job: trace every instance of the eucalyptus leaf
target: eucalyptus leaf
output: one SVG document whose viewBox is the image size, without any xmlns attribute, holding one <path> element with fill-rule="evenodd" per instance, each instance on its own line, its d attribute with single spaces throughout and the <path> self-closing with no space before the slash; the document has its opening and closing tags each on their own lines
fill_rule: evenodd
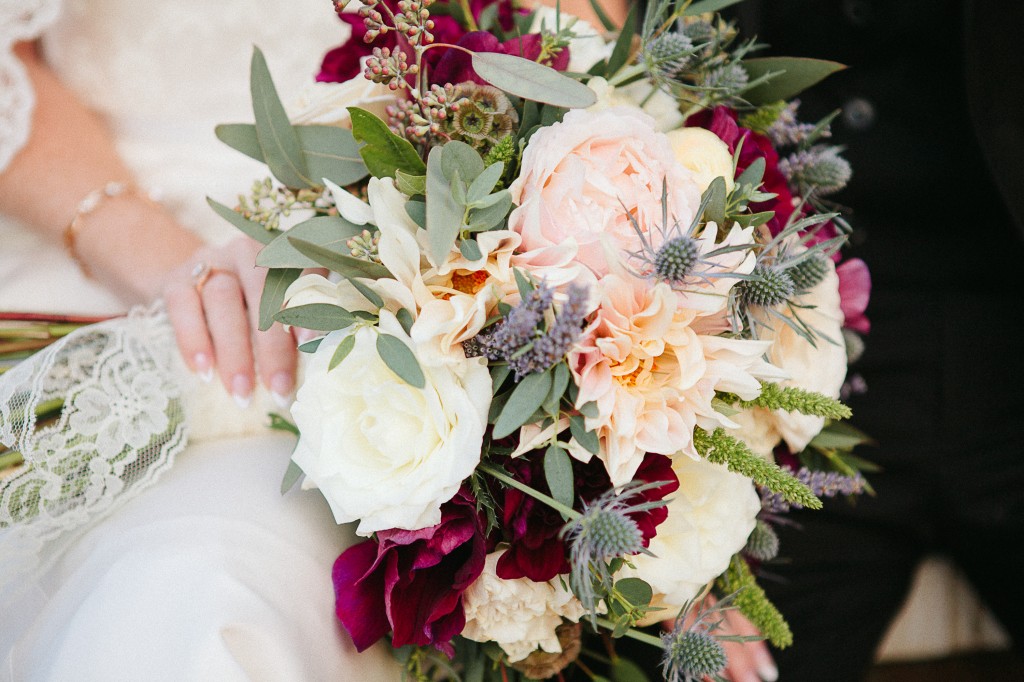
<svg viewBox="0 0 1024 682">
<path fill-rule="evenodd" d="M 571 460 L 567 452 L 557 444 L 552 444 L 546 450 L 543 463 L 546 482 L 552 497 L 557 501 L 571 508 L 574 502 L 574 475 Z"/>
<path fill-rule="evenodd" d="M 319 337 L 299 345 L 297 348 L 300 352 L 307 353 L 315 353 L 324 339 L 324 337 Z"/>
<path fill-rule="evenodd" d="M 333 353 L 328 365 L 328 371 L 335 369 L 350 353 L 353 349 L 355 344 L 355 335 L 348 335 L 338 345 Z"/>
<path fill-rule="evenodd" d="M 495 393 L 499 392 L 508 376 L 511 374 L 511 369 L 509 365 L 505 364 L 496 364 L 489 367 L 492 380 L 492 387 Z"/>
<path fill-rule="evenodd" d="M 355 140 L 366 144 L 359 151 L 370 173 L 375 177 L 395 177 L 396 171 L 401 170 L 411 175 L 424 175 L 425 167 L 422 160 L 410 142 L 392 132 L 384 121 L 367 111 L 357 107 L 348 107 L 352 122 L 352 132 Z"/>
<path fill-rule="evenodd" d="M 650 585 L 642 579 L 631 577 L 618 580 L 615 584 L 615 588 L 623 597 L 627 601 L 632 605 L 641 607 L 650 605 L 653 595 L 653 591 Z"/>
<path fill-rule="evenodd" d="M 500 179 L 504 171 L 504 163 L 499 161 L 490 165 L 481 172 L 472 182 L 467 192 L 467 203 L 471 205 L 488 197 Z"/>
<path fill-rule="evenodd" d="M 428 237 L 429 255 L 433 263 L 440 264 L 445 262 L 460 230 L 462 223 L 463 210 L 453 199 L 448 181 L 442 169 L 442 159 L 446 147 L 435 147 L 429 152 L 426 172 L 427 186 L 426 221 Z"/>
<path fill-rule="evenodd" d="M 508 215 L 512 204 L 511 196 L 507 189 L 489 196 L 498 198 L 492 205 L 483 208 L 479 208 L 471 210 L 469 230 L 474 231 L 483 231 L 493 229 L 502 223 Z"/>
<path fill-rule="evenodd" d="M 260 331 L 266 331 L 273 323 L 275 314 L 281 309 L 288 288 L 301 274 L 301 269 L 291 268 L 270 268 L 267 273 L 263 288 L 258 311 L 259 317 L 258 327 Z"/>
<path fill-rule="evenodd" d="M 405 205 L 406 214 L 422 229 L 426 229 L 426 205 L 425 201 L 409 200 Z"/>
<path fill-rule="evenodd" d="M 764 157 L 757 157 L 744 171 L 735 181 L 735 186 L 740 187 L 747 185 L 755 189 L 761 185 L 766 167 L 766 162 Z"/>
<path fill-rule="evenodd" d="M 303 125 L 295 127 L 310 177 L 318 179 L 325 178 L 341 186 L 349 185 L 364 179 L 369 171 L 362 158 L 358 144 L 351 131 L 337 126 L 317 125 Z"/>
<path fill-rule="evenodd" d="M 381 296 L 364 283 L 353 277 L 346 277 L 347 281 L 370 303 L 379 310 L 384 307 L 385 303 Z"/>
<path fill-rule="evenodd" d="M 456 170 L 461 178 L 467 182 L 473 182 L 484 170 L 484 163 L 479 153 L 469 145 L 459 140 L 454 140 L 446 143 L 442 146 L 443 153 L 441 163 L 441 167 L 444 177 L 450 182 L 454 182 Z"/>
<path fill-rule="evenodd" d="M 706 208 L 704 214 L 706 220 L 714 222 L 719 226 L 724 226 L 725 222 L 726 199 L 727 192 L 724 178 L 720 177 L 716 177 L 705 191 L 703 196 L 708 199 Z"/>
<path fill-rule="evenodd" d="M 346 277 L 364 277 L 372 279 L 391 278 L 391 274 L 384 265 L 342 254 L 309 242 L 294 238 L 289 238 L 290 243 L 297 250 L 317 264 Z"/>
<path fill-rule="evenodd" d="M 453 169 L 450 181 L 450 190 L 453 201 L 460 207 L 465 207 L 467 204 L 466 185 L 463 181 L 458 169 Z"/>
<path fill-rule="evenodd" d="M 264 244 L 268 244 L 282 233 L 278 230 L 272 230 L 259 223 L 247 219 L 239 213 L 207 196 L 207 202 L 216 213 L 247 235 Z"/>
<path fill-rule="evenodd" d="M 771 75 L 766 81 L 742 93 L 744 99 L 755 105 L 769 104 L 781 100 L 789 100 L 804 90 L 816 84 L 831 74 L 846 68 L 842 63 L 826 60 L 791 57 L 767 57 L 743 60 L 742 64 L 752 80 Z"/>
<path fill-rule="evenodd" d="M 579 407 L 579 412 L 586 417 L 595 418 L 599 417 L 599 412 L 597 404 L 595 401 L 590 401 Z"/>
<path fill-rule="evenodd" d="M 410 348 L 400 339 L 390 334 L 380 333 L 377 338 L 376 347 L 381 358 L 388 367 L 405 382 L 414 387 L 421 389 L 425 387 L 425 377 L 417 359 Z"/>
<path fill-rule="evenodd" d="M 460 240 L 459 245 L 460 251 L 465 258 L 470 261 L 477 261 L 484 257 L 476 240 L 467 238 Z"/>
<path fill-rule="evenodd" d="M 317 331 L 332 331 L 345 328 L 353 324 L 356 318 L 346 309 L 336 305 L 321 303 L 310 304 L 286 308 L 277 312 L 274 317 L 278 321 L 284 324 Z"/>
<path fill-rule="evenodd" d="M 488 194 L 473 201 L 468 194 L 466 204 L 473 209 L 485 209 L 495 205 L 504 205 L 511 206 L 511 196 L 509 190 L 504 189 L 492 194 Z"/>
<path fill-rule="evenodd" d="M 547 372 L 529 374 L 517 384 L 497 419 L 493 431 L 494 438 L 503 438 L 510 435 L 531 419 L 534 414 L 541 406 L 550 391 L 552 380 L 551 372 Z"/>
<path fill-rule="evenodd" d="M 361 233 L 363 228 L 355 225 L 340 216 L 318 216 L 297 224 L 287 231 L 279 234 L 277 238 L 261 250 L 256 257 L 256 265 L 273 268 L 309 268 L 320 267 L 319 263 L 304 255 L 293 246 L 290 240 L 298 239 L 334 251 L 348 251 L 347 242 L 353 237 Z"/>
<path fill-rule="evenodd" d="M 302 151 L 298 136 L 288 119 L 275 87 L 264 56 L 258 48 L 254 48 L 250 72 L 250 84 L 257 137 L 265 160 L 273 175 L 286 186 L 294 188 L 310 187 L 318 184 L 311 180 Z"/>
<path fill-rule="evenodd" d="M 408 335 L 411 331 L 414 321 L 412 313 L 408 309 L 403 307 L 396 312 L 396 317 L 403 329 Z"/>
<path fill-rule="evenodd" d="M 255 125 L 244 123 L 236 124 L 220 124 L 215 127 L 215 134 L 218 139 L 230 147 L 260 162 L 265 162 L 264 155 L 257 136 Z"/>
<path fill-rule="evenodd" d="M 286 494 L 299 480 L 303 474 L 302 470 L 294 461 L 290 460 L 281 484 L 280 491 L 281 495 Z"/>
<path fill-rule="evenodd" d="M 596 93 L 585 85 L 566 76 L 549 67 L 517 56 L 499 53 L 479 52 L 472 54 L 472 65 L 477 74 L 492 85 L 511 94 L 527 99 L 547 104 L 569 108 L 586 108 L 596 103 Z"/>
<path fill-rule="evenodd" d="M 552 387 L 544 404 L 544 411 L 550 415 L 557 416 L 562 398 L 569 383 L 570 379 L 570 372 L 568 367 L 565 362 L 560 362 L 552 368 L 553 378 Z"/>
<path fill-rule="evenodd" d="M 600 454 L 600 444 L 598 436 L 596 432 L 587 430 L 584 423 L 583 417 L 579 415 L 572 415 L 570 418 L 570 432 L 573 438 L 583 447 L 589 452 L 595 455 Z"/>
<path fill-rule="evenodd" d="M 523 274 L 522 270 L 516 267 L 513 272 L 519 294 L 521 298 L 525 300 L 536 287 L 534 285 L 527 275 Z"/>
</svg>

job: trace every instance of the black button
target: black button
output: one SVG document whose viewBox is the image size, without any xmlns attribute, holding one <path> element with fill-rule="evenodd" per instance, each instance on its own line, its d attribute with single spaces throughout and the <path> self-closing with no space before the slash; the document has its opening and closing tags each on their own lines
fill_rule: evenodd
<svg viewBox="0 0 1024 682">
<path fill-rule="evenodd" d="M 867 130 L 873 125 L 876 118 L 876 111 L 874 105 L 865 98 L 855 97 L 845 102 L 842 108 L 842 121 L 849 128 L 854 131 L 861 132 Z"/>
<path fill-rule="evenodd" d="M 843 12 L 848 21 L 854 25 L 859 26 L 865 26 L 871 20 L 873 12 L 869 0 L 843 0 Z"/>
</svg>

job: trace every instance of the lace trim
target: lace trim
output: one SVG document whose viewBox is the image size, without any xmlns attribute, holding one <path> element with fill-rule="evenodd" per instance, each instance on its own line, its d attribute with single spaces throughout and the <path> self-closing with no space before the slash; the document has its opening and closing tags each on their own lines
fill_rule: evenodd
<svg viewBox="0 0 1024 682">
<path fill-rule="evenodd" d="M 166 313 L 160 307 L 133 311 L 129 316 L 82 328 L 0 376 L 0 442 L 21 453 L 26 462 L 18 472 L 0 481 L 0 604 L 14 598 L 28 573 L 46 570 L 83 528 L 105 518 L 110 512 L 153 483 L 171 464 L 187 442 L 187 416 L 181 366 Z M 44 413 L 49 405 L 63 405 L 53 422 L 37 423 L 37 413 Z"/>
<path fill-rule="evenodd" d="M 16 154 L 27 142 L 35 100 L 33 89 L 23 66 L 11 50 L 15 43 L 35 38 L 56 19 L 61 10 L 62 0 L 0 0 L 0 173 L 6 168 Z"/>
</svg>

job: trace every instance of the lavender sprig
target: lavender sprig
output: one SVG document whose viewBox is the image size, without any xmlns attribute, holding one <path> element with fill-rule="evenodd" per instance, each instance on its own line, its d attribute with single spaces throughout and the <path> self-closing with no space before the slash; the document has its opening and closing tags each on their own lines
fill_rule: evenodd
<svg viewBox="0 0 1024 682">
<path fill-rule="evenodd" d="M 851 495 L 864 493 L 865 480 L 859 473 L 853 476 L 849 476 L 832 471 L 811 470 L 806 467 L 802 467 L 793 475 L 801 482 L 808 486 L 816 497 L 834 497 L 838 495 Z M 765 487 L 759 487 L 762 500 L 762 509 L 768 513 L 785 513 L 793 509 L 803 509 L 802 505 L 796 502 L 787 501 L 781 494 L 773 492 Z M 782 467 L 791 472 L 792 468 Z"/>
</svg>

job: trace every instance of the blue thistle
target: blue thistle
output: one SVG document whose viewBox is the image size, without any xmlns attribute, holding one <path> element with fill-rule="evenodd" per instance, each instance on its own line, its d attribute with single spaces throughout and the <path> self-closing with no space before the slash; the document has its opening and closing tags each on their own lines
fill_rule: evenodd
<svg viewBox="0 0 1024 682">
<path fill-rule="evenodd" d="M 806 150 L 795 152 L 779 162 L 779 170 L 791 183 L 800 187 L 813 189 L 819 195 L 828 195 L 843 189 L 852 177 L 852 169 L 848 161 L 840 156 L 840 147 L 819 145 Z"/>
<path fill-rule="evenodd" d="M 797 291 L 808 291 L 821 282 L 829 272 L 828 263 L 824 254 L 820 251 L 815 251 L 793 265 L 786 267 L 786 271 L 790 277 Z"/>
<path fill-rule="evenodd" d="M 662 245 L 655 254 L 654 263 L 654 270 L 657 277 L 670 282 L 681 282 L 691 274 L 699 259 L 699 244 L 692 236 L 684 234 L 671 238 Z"/>
<path fill-rule="evenodd" d="M 780 546 L 780 540 L 773 527 L 764 520 L 758 519 L 744 549 L 744 553 L 752 558 L 762 562 L 774 559 L 778 554 Z"/>
<path fill-rule="evenodd" d="M 595 583 L 608 588 L 612 583 L 612 573 L 608 563 L 614 559 L 647 552 L 644 546 L 642 531 L 630 514 L 666 504 L 665 500 L 646 502 L 635 505 L 627 504 L 628 499 L 646 490 L 664 485 L 664 480 L 651 483 L 632 482 L 624 487 L 620 494 L 611 489 L 589 503 L 585 503 L 580 517 L 566 524 L 560 534 L 570 546 L 570 587 L 586 610 L 593 615 L 600 597 L 595 591 Z"/>
<path fill-rule="evenodd" d="M 778 305 L 788 300 L 795 292 L 795 286 L 791 277 L 785 269 L 776 266 L 759 263 L 754 268 L 752 279 L 742 281 L 737 287 L 742 301 L 747 305 L 753 305 L 767 307 Z"/>
<path fill-rule="evenodd" d="M 740 91 L 749 83 L 749 75 L 740 63 L 728 63 L 711 70 L 704 75 L 703 83 L 704 87 L 713 90 L 718 90 L 730 94 Z"/>
<path fill-rule="evenodd" d="M 708 677 L 720 674 L 726 666 L 727 659 L 723 646 L 714 636 L 704 630 L 694 629 L 677 633 L 675 631 L 661 635 L 665 648 L 662 665 L 666 682 L 698 682 Z"/>
<path fill-rule="evenodd" d="M 641 57 L 648 74 L 656 80 L 663 78 L 672 80 L 679 77 L 692 58 L 694 50 L 693 40 L 684 33 L 673 32 L 663 34 L 652 40 L 644 46 Z"/>
</svg>

